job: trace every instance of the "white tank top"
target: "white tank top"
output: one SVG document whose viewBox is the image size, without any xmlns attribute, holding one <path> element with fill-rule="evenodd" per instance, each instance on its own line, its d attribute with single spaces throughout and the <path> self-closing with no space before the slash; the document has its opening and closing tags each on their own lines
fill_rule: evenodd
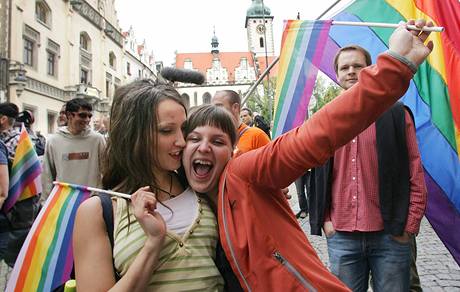
<svg viewBox="0 0 460 292">
<path fill-rule="evenodd" d="M 179 195 L 175 197 L 157 204 L 157 210 L 163 218 L 166 223 L 167 230 L 181 236 L 189 229 L 195 220 L 198 214 L 198 209 L 197 202 L 198 198 L 194 191 L 193 192 L 189 186 L 184 192 Z"/>
</svg>

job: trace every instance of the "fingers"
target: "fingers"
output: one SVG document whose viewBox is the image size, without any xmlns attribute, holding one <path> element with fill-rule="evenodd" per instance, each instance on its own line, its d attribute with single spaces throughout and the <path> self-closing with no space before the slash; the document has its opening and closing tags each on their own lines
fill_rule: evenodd
<svg viewBox="0 0 460 292">
<path fill-rule="evenodd" d="M 134 209 L 135 215 L 139 216 L 144 215 L 151 214 L 153 215 L 155 211 L 157 203 L 156 195 L 148 190 L 150 190 L 150 188 L 148 185 L 147 187 L 143 187 L 137 190 L 131 197 L 132 204 Z"/>
</svg>

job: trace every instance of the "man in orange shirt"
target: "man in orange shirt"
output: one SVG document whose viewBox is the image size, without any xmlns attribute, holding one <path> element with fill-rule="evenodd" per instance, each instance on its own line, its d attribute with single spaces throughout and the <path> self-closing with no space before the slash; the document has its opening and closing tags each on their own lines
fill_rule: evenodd
<svg viewBox="0 0 460 292">
<path fill-rule="evenodd" d="M 235 151 L 236 156 L 249 151 L 263 146 L 269 143 L 270 141 L 269 137 L 260 129 L 256 127 L 250 127 L 240 121 L 241 99 L 238 93 L 232 90 L 224 90 L 216 92 L 212 99 L 212 103 L 216 105 L 222 106 L 228 110 L 232 115 L 234 119 L 235 126 L 237 129 L 239 139 Z"/>
</svg>

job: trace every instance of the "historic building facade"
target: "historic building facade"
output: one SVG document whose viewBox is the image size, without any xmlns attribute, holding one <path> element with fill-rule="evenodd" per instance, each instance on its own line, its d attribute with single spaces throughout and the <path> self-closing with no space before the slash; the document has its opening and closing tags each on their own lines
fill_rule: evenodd
<svg viewBox="0 0 460 292">
<path fill-rule="evenodd" d="M 9 0 L 11 6 L 4 12 L 3 5 L 1 11 L 8 14 L 8 20 L 1 20 L 0 37 L 6 35 L 7 51 L 2 56 L 2 62 L 7 62 L 6 90 L 3 99 L 16 103 L 22 109 L 31 110 L 35 116 L 34 129 L 47 134 L 55 131 L 58 112 L 65 102 L 75 97 L 87 98 L 94 106 L 96 114 L 107 114 L 114 90 L 119 86 L 137 77 L 149 77 L 154 75 L 154 62 L 152 53 L 140 48 L 131 37 L 132 31 L 123 34 L 119 26 L 113 0 Z M 127 71 L 127 62 L 132 64 L 134 75 Z M 0 0 L 2 5 L 9 1 Z M 10 26 L 4 30 L 4 23 Z M 125 50 L 126 45 L 131 46 Z M 0 54 L 4 49 L 0 48 Z"/>
<path fill-rule="evenodd" d="M 209 103 L 213 95 L 220 90 L 230 89 L 240 93 L 241 97 L 257 79 L 260 75 L 273 61 L 276 57 L 274 53 L 273 30 L 273 18 L 269 8 L 265 6 L 261 0 L 252 0 L 251 6 L 247 9 L 245 25 L 247 32 L 248 52 L 221 52 L 219 48 L 219 43 L 215 32 L 211 40 L 211 48 L 210 52 L 197 53 L 176 53 L 175 67 L 180 68 L 194 70 L 201 72 L 205 77 L 205 83 L 201 85 L 184 84 L 179 83 L 177 88 L 190 106 L 196 106 L 205 103 Z M 272 77 L 276 72 L 276 65 L 272 71 Z M 259 87 L 261 94 L 263 94 L 263 89 Z"/>
</svg>

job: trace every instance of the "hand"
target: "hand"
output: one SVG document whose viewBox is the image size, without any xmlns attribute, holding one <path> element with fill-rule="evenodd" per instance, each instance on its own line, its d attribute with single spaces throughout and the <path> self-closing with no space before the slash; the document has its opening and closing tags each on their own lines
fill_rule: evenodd
<svg viewBox="0 0 460 292">
<path fill-rule="evenodd" d="M 411 61 L 417 66 L 421 64 L 431 52 L 433 49 L 433 42 L 429 41 L 426 45 L 424 43 L 430 34 L 430 32 L 413 30 L 407 30 L 407 25 L 409 24 L 417 26 L 419 29 L 426 25 L 430 27 L 434 25 L 431 21 L 427 22 L 424 20 L 411 20 L 406 23 L 402 22 L 401 21 L 398 27 L 393 33 L 390 37 L 389 44 L 389 49 L 397 53 Z"/>
<path fill-rule="evenodd" d="M 325 232 L 326 237 L 330 237 L 336 233 L 335 229 L 331 221 L 326 221 L 323 226 L 324 234 Z"/>
<path fill-rule="evenodd" d="M 146 186 L 139 189 L 133 194 L 131 196 L 131 200 L 133 207 L 133 211 L 134 215 L 143 229 L 147 236 L 147 240 L 155 241 L 153 242 L 157 243 L 162 243 L 164 239 L 166 232 L 166 225 L 162 217 L 156 210 L 157 199 L 154 193 L 150 192 L 150 187 Z"/>
<path fill-rule="evenodd" d="M 400 243 L 401 243 L 405 244 L 409 242 L 411 238 L 411 234 L 407 233 L 409 232 L 404 232 L 403 235 L 399 236 L 393 236 L 392 234 L 392 238 L 396 241 Z"/>
<path fill-rule="evenodd" d="M 290 194 L 289 193 L 289 188 L 286 187 L 286 188 L 281 189 L 282 192 L 287 200 L 291 199 L 292 198 Z"/>
</svg>

